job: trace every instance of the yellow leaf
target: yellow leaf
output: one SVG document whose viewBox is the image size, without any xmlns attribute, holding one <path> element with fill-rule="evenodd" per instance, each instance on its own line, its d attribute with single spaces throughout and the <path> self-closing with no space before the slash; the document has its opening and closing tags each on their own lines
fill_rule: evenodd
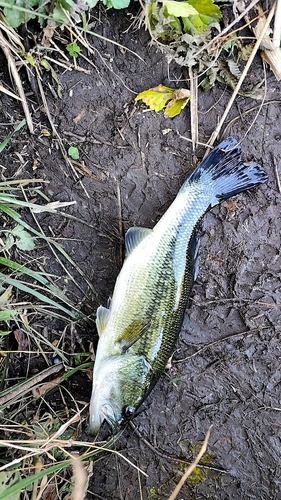
<svg viewBox="0 0 281 500">
<path fill-rule="evenodd" d="M 175 90 L 164 86 L 161 84 L 156 87 L 146 90 L 138 94 L 135 99 L 136 101 L 141 100 L 150 107 L 153 111 L 159 111 L 163 109 L 168 101 L 172 98 L 174 91 Z"/>
<path fill-rule="evenodd" d="M 165 110 L 164 115 L 167 117 L 173 118 L 174 116 L 178 115 L 181 111 L 186 105 L 190 98 L 191 97 L 186 97 L 188 98 L 178 99 L 172 99 L 168 104 Z"/>
</svg>

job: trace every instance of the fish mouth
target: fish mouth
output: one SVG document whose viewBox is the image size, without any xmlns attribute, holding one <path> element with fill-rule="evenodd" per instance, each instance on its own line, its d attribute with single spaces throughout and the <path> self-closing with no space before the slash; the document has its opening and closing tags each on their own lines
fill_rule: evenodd
<svg viewBox="0 0 281 500">
<path fill-rule="evenodd" d="M 118 419 L 114 410 L 112 406 L 108 404 L 103 404 L 100 408 L 96 414 L 91 416 L 90 421 L 89 434 L 93 437 L 97 436 L 102 426 L 105 421 L 107 422 L 111 429 L 113 434 L 115 434 L 120 430 L 121 419 Z"/>
<path fill-rule="evenodd" d="M 104 419 L 108 423 L 112 430 L 113 434 L 117 433 L 120 427 L 121 419 L 118 419 L 118 418 L 115 411 L 114 410 L 113 406 L 109 405 L 110 404 L 106 404 L 101 407 L 101 411 L 103 415 Z"/>
</svg>

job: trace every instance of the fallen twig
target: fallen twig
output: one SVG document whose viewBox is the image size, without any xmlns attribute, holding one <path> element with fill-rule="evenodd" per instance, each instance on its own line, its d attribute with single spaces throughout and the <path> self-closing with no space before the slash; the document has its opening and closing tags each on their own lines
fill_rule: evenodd
<svg viewBox="0 0 281 500">
<path fill-rule="evenodd" d="M 260 35 L 255 44 L 252 52 L 240 77 L 235 89 L 221 118 L 217 126 L 211 136 L 208 142 L 208 147 L 206 151 L 205 156 L 208 154 L 210 148 L 214 143 L 218 136 L 226 118 L 231 108 L 243 82 L 247 74 L 255 56 L 259 48 L 263 38 L 269 26 L 274 14 L 276 7 L 276 1 L 275 1 L 270 11 L 267 19 L 260 34 Z"/>
<path fill-rule="evenodd" d="M 8 44 L 0 29 L 0 44 L 3 51 L 7 60 L 9 69 L 10 69 L 13 79 L 21 100 L 23 109 L 28 127 L 31 134 L 34 134 L 34 129 L 32 120 L 31 116 L 23 88 L 21 80 L 19 76 L 17 68 L 15 62 Z"/>
<path fill-rule="evenodd" d="M 199 453 L 198 454 L 194 461 L 186 471 L 176 487 L 172 494 L 169 498 L 169 500 L 175 500 L 187 479 L 191 474 L 194 470 L 207 449 L 208 441 L 209 441 L 211 426 L 207 431 L 205 439 Z"/>
<path fill-rule="evenodd" d="M 21 385 L 15 389 L 10 391 L 6 394 L 0 398 L 0 407 L 11 400 L 11 404 L 16 397 L 31 390 L 32 388 L 40 383 L 48 377 L 57 373 L 63 369 L 63 364 L 61 363 L 56 365 L 55 365 L 48 368 L 37 375 L 31 378 Z"/>
<path fill-rule="evenodd" d="M 190 88 L 190 105 L 191 127 L 191 134 L 193 151 L 195 151 L 197 147 L 198 143 L 198 79 L 197 74 L 193 71 L 192 67 L 189 68 Z"/>
</svg>

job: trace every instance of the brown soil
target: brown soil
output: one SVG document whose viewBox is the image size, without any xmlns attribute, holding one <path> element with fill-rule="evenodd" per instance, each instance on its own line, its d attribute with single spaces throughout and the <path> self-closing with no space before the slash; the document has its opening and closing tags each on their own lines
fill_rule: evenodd
<svg viewBox="0 0 281 500">
<path fill-rule="evenodd" d="M 261 101 L 239 95 L 227 120 L 238 117 L 228 128 L 223 136 L 231 135 L 241 141 L 245 159 L 262 163 L 270 179 L 267 184 L 224 203 L 205 215 L 200 232 L 200 270 L 174 355 L 171 369 L 167 370 L 133 422 L 135 430 L 129 426 L 115 446 L 146 474 L 141 474 L 121 458 L 110 454 L 94 465 L 87 498 L 100 498 L 108 500 L 167 499 L 184 471 L 184 461 L 189 462 L 195 456 L 208 428 L 212 425 L 208 454 L 196 477 L 185 484 L 179 499 L 242 499 L 271 500 L 281 498 L 280 385 L 280 310 L 281 296 L 280 273 L 281 195 L 278 188 L 273 156 L 280 174 L 281 156 L 280 113 L 281 84 L 268 72 L 266 102 L 255 121 L 257 110 L 243 115 L 244 110 L 261 105 Z M 190 117 L 189 106 L 173 121 L 134 103 L 135 94 L 160 83 L 175 86 L 188 84 L 178 80 L 187 76 L 178 66 L 168 66 L 164 56 L 152 45 L 145 30 L 131 31 L 129 13 L 108 11 L 94 27 L 97 32 L 130 48 L 135 54 L 96 38 L 89 39 L 96 51 L 95 57 L 90 56 L 95 68 L 80 57 L 78 63 L 90 72 L 56 70 L 63 88 L 62 99 L 55 99 L 48 85 L 56 86 L 48 74 L 44 74 L 44 88 L 52 118 L 66 148 L 73 144 L 80 149 L 80 159 L 93 175 L 79 174 L 80 184 L 66 165 L 53 136 L 42 136 L 41 128 L 50 129 L 43 107 L 38 107 L 34 94 L 30 95 L 36 129 L 32 138 L 22 128 L 2 154 L 3 177 L 12 178 L 38 177 L 49 181 L 44 190 L 54 200 L 77 202 L 67 210 L 89 225 L 70 220 L 61 226 L 50 216 L 41 217 L 45 226 L 52 224 L 56 236 L 66 238 L 65 248 L 94 285 L 95 293 L 89 292 L 87 285 L 75 271 L 71 270 L 82 291 L 70 283 L 69 292 L 75 302 L 83 302 L 84 311 L 93 315 L 99 304 L 106 305 L 121 265 L 120 248 L 118 189 L 120 190 L 123 230 L 134 225 L 152 227 L 171 203 L 183 181 L 194 165 L 190 142 Z M 199 137 L 202 144 L 208 140 L 231 95 L 229 90 L 218 84 L 207 94 L 199 93 Z M 22 112 L 13 99 L 1 94 L 1 123 L 22 117 Z M 76 379 L 77 400 L 89 401 L 91 386 Z M 79 333 L 86 351 L 96 336 L 94 329 L 80 328 Z M 248 81 L 255 82 L 263 77 L 259 56 L 252 66 Z M 61 272 L 46 250 L 46 269 L 51 273 Z M 1 142 L 11 128 L 0 126 Z M 196 152 L 197 159 L 201 159 L 205 150 L 201 146 Z M 20 153 L 24 161 L 21 169 L 16 151 Z M 8 75 L 2 74 L 0 79 L 8 81 Z"/>
</svg>

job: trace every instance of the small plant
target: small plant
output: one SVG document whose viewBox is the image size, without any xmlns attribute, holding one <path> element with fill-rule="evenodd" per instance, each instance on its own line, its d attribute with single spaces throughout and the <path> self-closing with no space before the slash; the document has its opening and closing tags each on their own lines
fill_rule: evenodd
<svg viewBox="0 0 281 500">
<path fill-rule="evenodd" d="M 222 16 L 221 12 L 219 7 L 213 3 L 213 0 L 189 0 L 185 1 L 165 0 L 156 0 L 147 4 L 147 14 L 146 21 L 150 31 L 156 38 L 165 41 L 174 41 L 181 35 L 187 33 L 194 35 L 201 34 L 208 28 L 219 22 Z"/>
<path fill-rule="evenodd" d="M 79 151 L 77 147 L 71 146 L 68 150 L 68 154 L 72 159 L 77 160 L 79 159 Z"/>
<path fill-rule="evenodd" d="M 79 54 L 81 49 L 79 45 L 75 42 L 69 43 L 71 44 L 66 45 L 66 49 L 71 57 L 77 58 Z"/>
</svg>

